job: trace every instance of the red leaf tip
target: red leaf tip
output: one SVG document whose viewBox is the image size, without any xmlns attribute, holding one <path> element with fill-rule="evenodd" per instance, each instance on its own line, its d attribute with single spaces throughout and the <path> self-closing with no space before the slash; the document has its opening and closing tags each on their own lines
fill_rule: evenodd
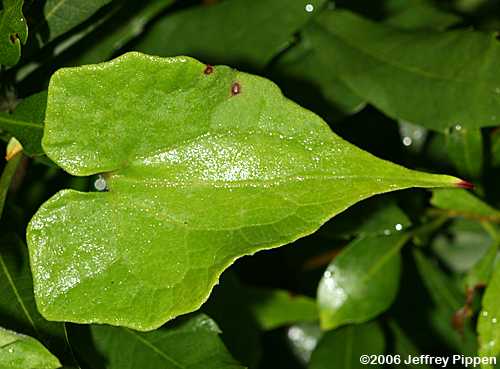
<svg viewBox="0 0 500 369">
<path fill-rule="evenodd" d="M 460 180 L 460 181 L 456 183 L 456 186 L 460 188 L 469 189 L 474 189 L 475 185 L 471 183 L 463 180 Z"/>
</svg>

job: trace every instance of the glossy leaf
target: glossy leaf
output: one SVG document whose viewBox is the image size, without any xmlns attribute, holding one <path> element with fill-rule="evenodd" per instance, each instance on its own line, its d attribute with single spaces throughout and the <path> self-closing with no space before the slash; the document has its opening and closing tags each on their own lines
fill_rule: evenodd
<svg viewBox="0 0 500 369">
<path fill-rule="evenodd" d="M 320 311 L 320 321 L 323 329 L 332 329 L 344 324 L 365 322 L 386 310 L 391 304 L 396 296 L 399 284 L 401 263 L 400 252 L 401 247 L 407 242 L 409 234 L 401 233 L 390 236 L 358 238 L 347 246 L 333 261 L 326 270 L 319 284 L 317 298 Z"/>
<path fill-rule="evenodd" d="M 360 363 L 360 357 L 363 355 L 376 355 L 384 353 L 385 345 L 385 341 L 383 332 L 378 323 L 374 322 L 358 325 L 350 325 L 331 331 L 325 333 L 312 354 L 309 369 L 351 369 L 364 368 L 367 366 Z M 382 367 L 379 365 L 368 365 L 372 368 Z"/>
<path fill-rule="evenodd" d="M 500 323 L 500 269 L 498 264 L 497 264 L 482 300 L 482 309 L 479 315 L 477 329 L 479 337 L 479 348 L 478 352 L 481 357 L 496 357 L 500 355 L 500 330 L 498 327 Z M 482 365 L 482 368 L 492 368 L 492 365 Z"/>
<path fill-rule="evenodd" d="M 464 128 L 459 125 L 457 125 L 447 131 L 446 135 L 447 151 L 450 158 L 460 174 L 470 178 L 478 178 L 481 174 L 483 163 L 483 141 L 480 129 L 472 129 Z"/>
<path fill-rule="evenodd" d="M 62 367 L 57 358 L 50 353 L 44 346 L 34 339 L 28 336 L 22 335 L 0 327 L 0 368 L 5 369 L 54 369 Z"/>
<path fill-rule="evenodd" d="M 244 369 L 230 355 L 218 337 L 220 331 L 214 321 L 204 314 L 198 314 L 193 316 L 185 317 L 157 330 L 147 333 L 141 333 L 125 328 L 95 325 L 90 327 L 92 340 L 95 346 L 95 352 L 91 351 L 89 347 L 79 346 L 84 360 L 91 369 L 101 369 L 105 363 L 107 369 L 125 369 L 129 368 L 154 369 Z"/>
<path fill-rule="evenodd" d="M 83 193 L 70 190 L 61 191 L 43 205 L 31 221 L 27 232 L 38 308 L 47 319 L 79 322 L 96 322 L 127 326 L 142 330 L 152 329 L 177 316 L 197 309 L 207 298 L 222 271 L 241 256 L 283 245 L 315 231 L 327 220 L 356 202 L 375 194 L 415 186 L 427 187 L 460 185 L 460 181 L 453 177 L 415 172 L 376 158 L 336 136 L 320 118 L 284 98 L 276 86 L 265 79 L 236 71 L 224 66 L 210 67 L 186 57 L 164 59 L 130 52 L 108 63 L 59 70 L 51 79 L 42 146 L 50 158 L 71 174 L 81 176 L 105 172 L 108 192 Z"/>
<path fill-rule="evenodd" d="M 442 132 L 449 128 L 458 124 L 462 127 L 471 129 L 486 126 L 498 125 L 500 121 L 500 81 L 495 67 L 500 57 L 500 47 L 494 35 L 466 30 L 457 30 L 445 32 L 427 30 L 423 31 L 406 31 L 373 22 L 346 11 L 324 11 L 317 19 L 316 23 L 328 33 L 330 42 L 323 45 L 330 50 L 332 67 L 336 70 L 344 83 L 357 95 L 374 105 L 392 118 L 408 121 Z M 445 49 L 450 51 L 447 57 L 443 59 L 441 51 Z M 456 59 L 465 60 L 465 63 L 449 63 Z M 476 58 L 464 58 L 465 55 L 476 55 Z"/>
<path fill-rule="evenodd" d="M 45 91 L 33 95 L 23 100 L 16 108 L 13 114 L 9 114 L 0 112 L 0 128 L 18 139 L 23 146 L 23 150 L 27 155 L 34 156 L 45 155 L 41 146 L 41 142 L 43 131 L 43 122 L 45 115 L 45 111 L 47 99 L 47 92 Z"/>
<path fill-rule="evenodd" d="M 293 40 L 293 35 L 303 27 L 325 4 L 327 0 L 298 0 L 291 2 L 287 0 L 234 0 L 218 2 L 214 5 L 193 7 L 162 18 L 156 22 L 135 47 L 142 52 L 163 56 L 190 55 L 211 64 L 221 63 L 248 67 L 252 69 L 261 69 L 268 64 L 275 55 L 287 48 Z"/>
<path fill-rule="evenodd" d="M 287 291 L 276 289 L 248 288 L 246 293 L 249 303 L 249 307 L 259 323 L 264 330 L 270 330 L 285 325 L 298 322 L 306 322 L 318 320 L 318 315 L 316 303 L 314 299 L 304 296 L 296 296 Z"/>
<path fill-rule="evenodd" d="M 484 220 L 493 219 L 500 219 L 500 212 L 478 198 L 466 190 L 460 190 L 460 189 L 449 191 L 451 190 L 442 189 L 444 190 L 437 190 L 433 191 L 433 196 L 431 200 L 432 205 L 441 209 L 449 211 L 451 215 L 461 215 L 470 217 L 483 218 Z"/>
<path fill-rule="evenodd" d="M 37 32 L 37 38 L 41 46 L 48 43 L 58 37 L 62 35 L 86 20 L 102 7 L 112 0 L 88 0 L 84 1 L 74 0 L 47 0 L 43 5 L 44 22 L 36 26 L 34 32 Z"/>
<path fill-rule="evenodd" d="M 25 17 L 24 16 L 22 10 L 24 2 L 23 0 L 2 0 L 3 8 L 0 12 L 0 65 L 4 65 L 11 66 L 17 64 L 21 55 L 21 45 L 26 42 L 28 35 L 28 29 Z"/>
<path fill-rule="evenodd" d="M 292 351 L 294 355 L 303 365 L 307 365 L 310 361 L 311 356 L 319 341 L 324 334 L 317 323 L 301 323 L 290 326 L 287 330 L 287 338 Z"/>
</svg>

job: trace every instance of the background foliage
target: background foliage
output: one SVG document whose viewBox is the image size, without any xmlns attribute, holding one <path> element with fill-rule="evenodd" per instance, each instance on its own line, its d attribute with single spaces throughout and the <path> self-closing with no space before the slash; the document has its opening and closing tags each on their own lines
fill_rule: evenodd
<svg viewBox="0 0 500 369">
<path fill-rule="evenodd" d="M 41 1 L 3 0 L 0 12 L 0 136 L 6 144 L 13 135 L 22 142 L 24 150 L 6 163 L 0 183 L 0 205 L 5 203 L 0 226 L 0 328 L 0 367 L 13 368 L 72 368 L 357 368 L 360 353 L 379 353 L 498 356 L 500 352 L 500 270 L 497 263 L 500 215 L 500 130 L 500 48 L 496 34 L 500 27 L 500 4 L 493 0 L 389 0 L 359 1 L 299 0 L 111 1 L 51 0 Z M 189 55 L 209 64 L 224 64 L 271 79 L 279 85 L 286 96 L 321 116 L 338 135 L 381 158 L 416 169 L 455 175 L 475 184 L 474 190 L 405 190 L 365 200 L 329 221 L 318 232 L 287 246 L 240 259 L 226 272 L 201 310 L 178 318 L 151 332 L 139 333 L 127 328 L 50 322 L 40 316 L 34 302 L 32 279 L 25 242 L 26 225 L 40 205 L 62 187 L 93 192 L 99 177 L 74 177 L 61 170 L 44 154 L 41 144 L 49 79 L 58 68 L 106 61 L 131 49 L 159 56 Z"/>
</svg>

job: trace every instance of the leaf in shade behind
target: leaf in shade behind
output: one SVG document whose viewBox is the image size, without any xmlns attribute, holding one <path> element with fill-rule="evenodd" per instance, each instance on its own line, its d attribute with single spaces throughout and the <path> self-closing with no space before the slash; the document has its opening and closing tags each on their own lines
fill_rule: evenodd
<svg viewBox="0 0 500 369">
<path fill-rule="evenodd" d="M 348 11 L 336 10 L 324 12 L 314 20 L 315 24 L 329 34 L 329 42 L 322 45 L 330 50 L 332 68 L 337 71 L 342 80 L 353 92 L 393 118 L 412 122 L 440 132 L 457 125 L 470 129 L 486 126 L 498 125 L 500 121 L 500 78 L 497 72 L 496 66 L 500 60 L 500 48 L 494 34 L 486 34 L 469 30 L 456 30 L 444 32 L 427 30 L 419 31 L 401 30 L 365 19 Z M 464 60 L 464 63 L 450 63 L 450 60 Z M 442 57 L 444 48 L 448 51 L 447 57 Z M 469 59 L 467 55 L 477 55 Z"/>
<path fill-rule="evenodd" d="M 267 65 L 274 56 L 288 47 L 293 40 L 293 35 L 303 27 L 325 4 L 327 0 L 296 0 L 291 2 L 287 0 L 233 0 L 219 2 L 214 5 L 193 7 L 159 19 L 135 46 L 138 51 L 163 56 L 190 55 L 212 64 L 228 64 L 253 69 L 261 69 Z"/>
<path fill-rule="evenodd" d="M 141 333 L 125 328 L 94 325 L 89 327 L 94 348 L 81 342 L 77 347 L 85 362 L 92 369 L 102 369 L 104 365 L 108 369 L 133 369 L 137 368 L 146 369 L 241 369 L 245 369 L 233 359 L 219 338 L 220 331 L 215 322 L 202 313 L 181 318 L 157 330 L 147 333 Z M 84 328 L 78 328 L 72 335 L 72 339 L 82 336 L 77 333 Z"/>
<path fill-rule="evenodd" d="M 23 147 L 23 151 L 28 155 L 33 156 L 38 156 L 45 155 L 41 146 L 41 141 L 43 133 L 43 124 L 47 99 L 47 90 L 33 95 L 23 100 L 15 109 L 14 113 L 10 114 L 0 112 L 0 128 L 18 139 L 21 143 Z"/>
<path fill-rule="evenodd" d="M 365 366 L 360 364 L 360 357 L 363 355 L 378 355 L 384 353 L 385 345 L 385 340 L 383 331 L 376 321 L 358 325 L 350 325 L 333 330 L 325 333 L 319 342 L 312 354 L 310 363 L 308 368 L 313 369 L 340 369 L 361 368 Z M 380 365 L 370 365 L 371 368 L 380 368 Z"/>
<path fill-rule="evenodd" d="M 58 359 L 54 356 L 38 341 L 31 337 L 10 331 L 0 327 L 0 368 L 5 369 L 54 369 L 62 367 Z"/>
</svg>

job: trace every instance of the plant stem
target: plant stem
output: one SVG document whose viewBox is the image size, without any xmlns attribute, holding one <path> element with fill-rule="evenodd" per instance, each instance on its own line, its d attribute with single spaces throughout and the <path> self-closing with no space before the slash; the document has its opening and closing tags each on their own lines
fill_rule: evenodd
<svg viewBox="0 0 500 369">
<path fill-rule="evenodd" d="M 22 152 L 19 152 L 11 158 L 7 162 L 0 178 L 0 217 L 3 212 L 4 207 L 7 194 L 11 184 L 13 178 L 15 174 L 19 164 L 22 158 Z"/>
</svg>

